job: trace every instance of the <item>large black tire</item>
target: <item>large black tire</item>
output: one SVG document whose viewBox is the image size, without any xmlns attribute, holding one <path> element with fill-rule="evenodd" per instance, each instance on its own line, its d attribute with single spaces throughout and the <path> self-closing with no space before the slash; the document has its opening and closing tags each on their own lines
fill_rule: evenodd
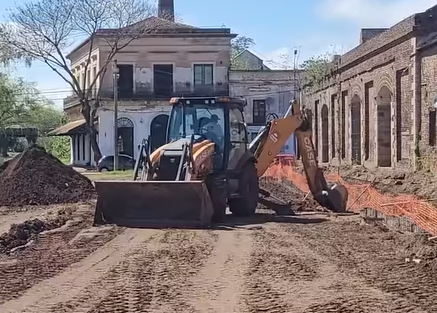
<svg viewBox="0 0 437 313">
<path fill-rule="evenodd" d="M 259 192 L 259 181 L 257 175 L 257 171 L 254 162 L 248 162 L 244 167 L 242 172 L 239 178 L 239 192 L 241 197 L 232 199 L 229 200 L 229 206 L 231 211 L 233 215 L 241 217 L 245 217 L 250 216 L 255 214 L 258 202 Z"/>
<path fill-rule="evenodd" d="M 206 179 L 206 184 L 211 200 L 213 207 L 214 213 L 212 218 L 213 222 L 222 222 L 226 216 L 227 198 L 227 188 L 226 181 L 223 176 L 209 175 Z"/>
</svg>

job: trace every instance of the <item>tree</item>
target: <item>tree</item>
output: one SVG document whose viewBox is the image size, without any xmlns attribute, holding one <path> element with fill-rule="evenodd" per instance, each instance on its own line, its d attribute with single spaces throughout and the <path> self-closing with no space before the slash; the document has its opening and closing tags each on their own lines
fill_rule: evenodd
<svg viewBox="0 0 437 313">
<path fill-rule="evenodd" d="M 19 123 L 19 118 L 25 116 L 28 103 L 21 96 L 25 86 L 25 82 L 20 79 L 14 80 L 8 75 L 4 73 L 0 73 L 0 129 L 3 129 L 7 127 Z"/>
<path fill-rule="evenodd" d="M 49 131 L 65 123 L 65 118 L 62 112 L 55 107 L 54 104 L 42 96 L 34 83 L 27 82 L 20 78 L 16 78 L 9 74 L 5 73 L 0 73 L 0 134 L 2 129 L 20 127 L 24 128 L 29 127 L 38 129 L 39 134 L 38 143 L 47 148 L 53 146 L 56 148 L 49 151 L 56 155 L 58 150 L 64 151 L 69 148 L 68 138 L 59 140 L 58 138 L 47 138 L 46 135 Z M 3 157 L 7 152 L 7 147 L 13 147 L 15 151 L 20 152 L 27 145 L 26 138 L 6 137 L 0 137 L 0 148 Z M 61 144 L 64 146 L 60 149 Z"/>
<path fill-rule="evenodd" d="M 231 58 L 235 57 L 237 55 L 243 51 L 255 45 L 255 43 L 253 39 L 248 37 L 242 36 L 238 36 L 232 40 L 231 43 Z"/>
<path fill-rule="evenodd" d="M 246 60 L 242 59 L 235 59 L 235 57 L 245 50 L 255 45 L 255 43 L 253 39 L 248 37 L 242 36 L 238 36 L 231 41 L 231 68 L 234 70 L 245 70 L 250 68 L 250 65 Z"/>
<path fill-rule="evenodd" d="M 312 57 L 302 63 L 301 68 L 303 69 L 302 82 L 302 89 L 310 88 L 318 84 L 325 78 L 331 74 L 332 64 L 329 59 L 329 55 L 319 55 L 321 56 Z"/>
<path fill-rule="evenodd" d="M 95 126 L 96 115 L 99 104 L 98 99 L 99 92 L 98 83 L 105 74 L 108 66 L 116 54 L 122 50 L 134 40 L 151 33 L 164 26 L 159 19 L 149 24 L 144 20 L 154 14 L 155 10 L 146 0 L 39 0 L 35 2 L 25 3 L 16 7 L 9 15 L 10 22 L 1 24 L 0 41 L 13 51 L 9 55 L 43 62 L 70 85 L 81 106 L 81 112 L 85 120 L 95 158 L 97 160 L 102 156 L 97 141 L 97 132 Z M 87 46 L 84 47 L 85 59 L 83 82 L 79 82 L 72 71 L 65 55 L 77 38 L 86 38 Z M 91 61 L 91 57 L 96 47 L 104 45 L 106 54 L 101 54 L 100 67 L 92 80 L 87 76 Z"/>
<path fill-rule="evenodd" d="M 0 73 L 0 129 L 16 125 L 27 127 L 35 127 L 42 133 L 46 133 L 50 130 L 59 126 L 62 121 L 63 113 L 56 109 L 53 103 L 44 98 L 41 94 L 34 83 L 27 82 L 20 78 L 16 78 L 4 73 Z"/>
</svg>

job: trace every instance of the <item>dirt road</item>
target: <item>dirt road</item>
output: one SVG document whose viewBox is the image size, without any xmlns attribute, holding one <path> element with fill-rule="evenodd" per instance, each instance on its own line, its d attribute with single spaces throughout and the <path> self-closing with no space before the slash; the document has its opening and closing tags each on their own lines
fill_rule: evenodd
<svg viewBox="0 0 437 313">
<path fill-rule="evenodd" d="M 415 263 L 406 263 L 403 247 L 411 237 L 373 226 L 361 225 L 358 217 L 328 217 L 320 215 L 304 215 L 293 218 L 275 218 L 268 214 L 258 216 L 250 221 L 233 222 L 213 230 L 151 230 L 123 229 L 112 227 L 94 228 L 88 227 L 91 215 L 85 206 L 76 213 L 79 218 L 61 231 L 46 233 L 33 245 L 17 254 L 0 256 L 0 312 L 107 312 L 216 312 L 221 313 L 242 312 L 370 312 L 437 312 L 437 281 L 435 272 Z"/>
</svg>

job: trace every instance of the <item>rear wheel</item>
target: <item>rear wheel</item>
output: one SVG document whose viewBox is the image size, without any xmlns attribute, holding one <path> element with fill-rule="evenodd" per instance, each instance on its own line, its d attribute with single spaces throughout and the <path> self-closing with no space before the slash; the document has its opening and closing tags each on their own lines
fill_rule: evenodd
<svg viewBox="0 0 437 313">
<path fill-rule="evenodd" d="M 229 199 L 229 204 L 230 210 L 233 215 L 242 217 L 251 215 L 255 214 L 256 209 L 258 201 L 259 185 L 259 181 L 257 175 L 257 171 L 254 163 L 250 162 L 246 164 L 239 178 L 239 188 L 240 198 Z"/>
</svg>

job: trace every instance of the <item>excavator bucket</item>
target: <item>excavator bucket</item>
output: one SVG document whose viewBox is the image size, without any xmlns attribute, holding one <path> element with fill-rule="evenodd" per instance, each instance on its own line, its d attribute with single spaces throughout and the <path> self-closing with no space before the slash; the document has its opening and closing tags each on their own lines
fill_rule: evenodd
<svg viewBox="0 0 437 313">
<path fill-rule="evenodd" d="M 347 212 L 348 192 L 345 186 L 340 184 L 328 184 L 328 192 L 327 196 L 328 202 L 328 208 L 334 212 L 339 213 L 343 213 Z"/>
<path fill-rule="evenodd" d="M 206 227 L 210 225 L 213 213 L 212 203 L 206 185 L 201 181 L 114 181 L 95 181 L 95 187 L 98 195 L 94 221 L 94 225 L 113 224 L 126 227 L 151 228 L 195 228 Z"/>
</svg>

